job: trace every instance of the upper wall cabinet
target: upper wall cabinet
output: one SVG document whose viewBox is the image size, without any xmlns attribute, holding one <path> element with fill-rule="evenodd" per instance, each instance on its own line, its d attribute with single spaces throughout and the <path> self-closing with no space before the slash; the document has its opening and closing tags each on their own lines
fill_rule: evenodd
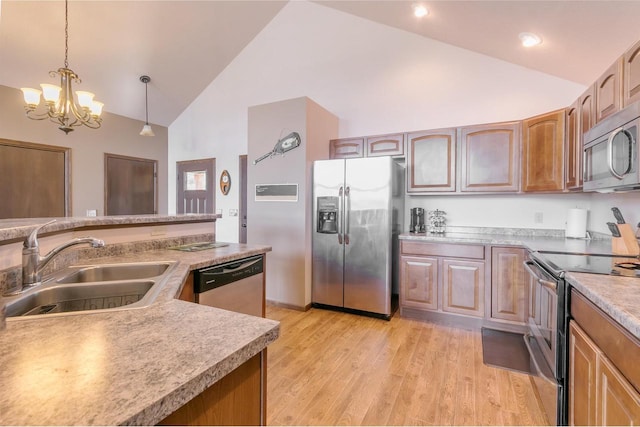
<svg viewBox="0 0 640 427">
<path fill-rule="evenodd" d="M 461 174 L 461 191 L 466 192 L 480 191 L 485 192 L 518 192 L 519 180 L 520 122 L 509 122 L 466 127 L 460 128 Z"/>
<path fill-rule="evenodd" d="M 601 77 L 596 81 L 596 123 L 616 112 L 621 109 L 622 101 L 622 84 L 623 62 L 623 58 L 621 57 L 605 71 Z"/>
<path fill-rule="evenodd" d="M 562 191 L 564 186 L 564 149 L 565 127 L 565 109 L 553 112 L 531 118 L 523 121 L 523 136 L 522 141 L 523 145 L 522 156 L 522 191 L 531 192 Z"/>
<path fill-rule="evenodd" d="M 433 192 L 451 192 L 455 191 L 456 132 L 454 128 L 417 132 L 407 134 L 407 193 Z"/>
<path fill-rule="evenodd" d="M 388 156 L 404 156 L 404 134 L 400 133 L 398 134 L 394 134 L 375 136 L 370 136 L 365 138 L 365 157 Z"/>
<path fill-rule="evenodd" d="M 579 138 L 582 144 L 584 143 L 583 138 L 583 134 L 594 126 L 596 122 L 596 104 L 595 100 L 596 94 L 596 85 L 594 84 L 589 87 L 579 98 L 579 112 L 580 116 L 579 121 Z"/>
<path fill-rule="evenodd" d="M 577 190 L 582 187 L 581 170 L 582 163 L 581 158 L 580 121 L 580 112 L 579 108 L 580 102 L 579 98 L 571 106 L 566 109 L 566 119 L 565 169 L 565 187 L 569 190 Z"/>
<path fill-rule="evenodd" d="M 632 103 L 640 100 L 640 40 L 624 54 L 623 85 L 623 105 L 626 106 Z"/>
<path fill-rule="evenodd" d="M 343 139 L 330 140 L 330 159 L 345 158 L 359 158 L 364 157 L 364 138 L 345 138 Z"/>
</svg>

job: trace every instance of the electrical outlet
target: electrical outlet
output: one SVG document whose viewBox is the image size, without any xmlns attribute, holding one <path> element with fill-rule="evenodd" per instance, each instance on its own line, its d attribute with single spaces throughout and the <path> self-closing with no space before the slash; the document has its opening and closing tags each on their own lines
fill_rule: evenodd
<svg viewBox="0 0 640 427">
<path fill-rule="evenodd" d="M 232 217 L 237 217 L 238 215 L 238 209 L 230 209 L 229 212 L 229 216 Z"/>
<path fill-rule="evenodd" d="M 154 226 L 156 227 L 152 227 L 150 235 L 153 236 L 162 236 L 167 234 L 167 227 L 165 226 Z"/>
<path fill-rule="evenodd" d="M 89 217 L 96 217 L 97 215 L 97 210 L 95 209 L 87 209 L 86 212 L 86 216 Z"/>
<path fill-rule="evenodd" d="M 534 215 L 534 223 L 538 224 L 542 224 L 543 222 L 543 213 L 541 212 L 535 212 Z"/>
</svg>

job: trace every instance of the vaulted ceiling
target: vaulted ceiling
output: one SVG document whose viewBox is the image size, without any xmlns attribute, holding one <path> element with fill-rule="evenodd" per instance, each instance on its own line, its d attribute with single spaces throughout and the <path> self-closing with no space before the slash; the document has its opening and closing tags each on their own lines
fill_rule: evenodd
<svg viewBox="0 0 640 427">
<path fill-rule="evenodd" d="M 69 65 L 83 80 L 82 89 L 95 92 L 107 111 L 144 121 L 144 86 L 138 78 L 145 74 L 151 77 L 149 92 L 150 122 L 168 126 L 188 106 L 271 20 L 286 5 L 287 1 L 258 0 L 254 1 L 121 1 L 117 0 L 87 1 L 72 0 L 69 4 Z M 586 85 L 594 81 L 609 64 L 640 37 L 640 1 L 421 1 L 431 12 L 421 20 L 413 16 L 411 7 L 416 1 L 332 1 L 318 0 L 313 3 L 398 29 L 410 32 Z M 64 1 L 0 0 L 0 84 L 12 87 L 35 87 L 42 82 L 56 82 L 48 77 L 47 72 L 62 66 L 64 58 Z M 544 39 L 541 46 L 525 50 L 516 38 L 520 32 L 535 32 Z"/>
</svg>

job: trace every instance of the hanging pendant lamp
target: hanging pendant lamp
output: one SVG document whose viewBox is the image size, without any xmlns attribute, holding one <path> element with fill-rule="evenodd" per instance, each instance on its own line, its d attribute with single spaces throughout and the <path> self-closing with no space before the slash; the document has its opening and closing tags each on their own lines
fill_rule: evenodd
<svg viewBox="0 0 640 427">
<path fill-rule="evenodd" d="M 142 129 L 140 133 L 141 136 L 155 136 L 155 135 L 148 121 L 148 84 L 151 80 L 149 76 L 144 75 L 140 77 L 140 81 L 145 84 L 145 107 L 146 119 L 145 124 Z"/>
</svg>

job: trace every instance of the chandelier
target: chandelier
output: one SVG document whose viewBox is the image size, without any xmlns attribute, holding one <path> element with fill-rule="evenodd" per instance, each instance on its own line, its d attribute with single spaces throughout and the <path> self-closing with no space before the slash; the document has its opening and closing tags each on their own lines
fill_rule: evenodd
<svg viewBox="0 0 640 427">
<path fill-rule="evenodd" d="M 51 77 L 60 76 L 60 86 L 49 84 L 40 84 L 42 90 L 27 88 L 22 88 L 25 102 L 25 109 L 27 117 L 34 120 L 41 120 L 48 119 L 59 125 L 59 129 L 68 134 L 75 127 L 83 125 L 93 129 L 99 128 L 102 122 L 101 115 L 104 104 L 93 100 L 95 94 L 84 91 L 76 91 L 77 103 L 73 95 L 72 82 L 81 83 L 80 79 L 76 73 L 68 67 L 68 0 L 65 0 L 65 54 L 64 67 L 48 72 Z M 39 112 L 35 111 L 41 100 L 41 94 L 45 102 L 44 111 Z"/>
</svg>

